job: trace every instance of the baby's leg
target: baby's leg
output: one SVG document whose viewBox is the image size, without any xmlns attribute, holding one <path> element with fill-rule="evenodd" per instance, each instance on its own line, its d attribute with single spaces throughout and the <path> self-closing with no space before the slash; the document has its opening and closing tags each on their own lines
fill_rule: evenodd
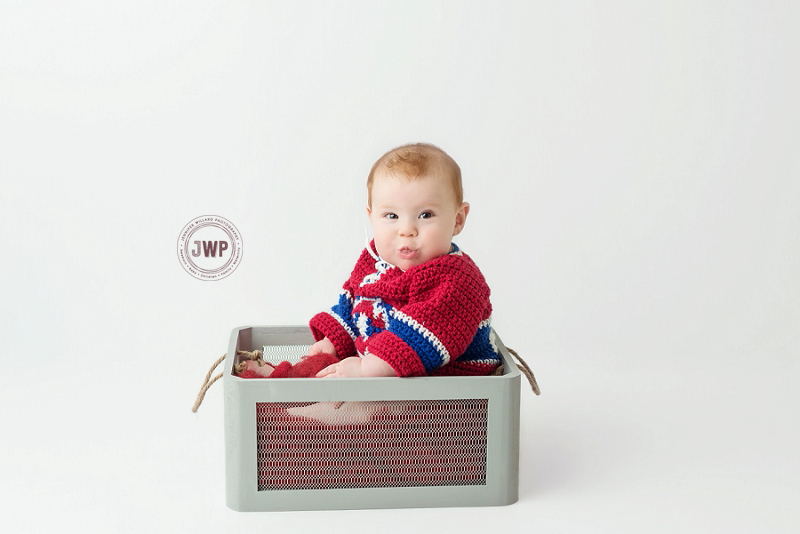
<svg viewBox="0 0 800 534">
<path fill-rule="evenodd" d="M 298 417 L 302 417 L 318 421 L 333 426 L 342 426 L 362 424 L 368 423 L 372 418 L 372 416 L 384 407 L 384 404 L 380 402 L 322 402 L 300 407 L 288 408 L 287 412 L 291 415 Z"/>
</svg>

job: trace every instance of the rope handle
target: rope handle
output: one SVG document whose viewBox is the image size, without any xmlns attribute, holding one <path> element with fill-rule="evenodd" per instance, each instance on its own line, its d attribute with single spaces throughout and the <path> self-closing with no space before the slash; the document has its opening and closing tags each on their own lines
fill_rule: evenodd
<svg viewBox="0 0 800 534">
<path fill-rule="evenodd" d="M 526 362 L 519 355 L 516 351 L 508 347 L 506 348 L 516 361 L 519 364 L 518 367 L 521 373 L 526 376 L 533 391 L 537 396 L 540 395 L 540 390 L 538 384 L 532 371 Z"/>
<path fill-rule="evenodd" d="M 211 367 L 206 375 L 196 400 L 192 408 L 192 412 L 196 413 L 199 407 L 202 402 L 207 391 L 211 386 L 214 383 L 222 377 L 223 373 L 221 372 L 211 379 L 211 375 L 218 365 L 228 356 L 224 353 Z"/>
<path fill-rule="evenodd" d="M 212 378 L 211 377 L 213 372 L 219 364 L 225 360 L 227 354 L 223 354 L 212 366 L 206 375 L 196 400 L 192 408 L 192 412 L 196 413 L 203 400 L 206 393 L 213 383 L 223 377 L 222 371 Z M 263 365 L 262 353 L 260 350 L 248 351 L 238 350 L 237 355 L 243 356 L 247 360 L 253 360 L 259 363 L 259 365 Z M 234 367 L 237 374 L 245 370 L 246 366 L 244 361 Z"/>
</svg>

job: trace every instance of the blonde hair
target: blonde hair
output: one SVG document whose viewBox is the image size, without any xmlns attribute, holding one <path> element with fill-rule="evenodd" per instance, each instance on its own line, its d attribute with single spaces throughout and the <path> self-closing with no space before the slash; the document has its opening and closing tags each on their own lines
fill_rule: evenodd
<svg viewBox="0 0 800 534">
<path fill-rule="evenodd" d="M 371 208 L 371 192 L 375 176 L 378 171 L 384 169 L 394 177 L 401 177 L 411 180 L 416 180 L 437 174 L 449 181 L 455 195 L 456 205 L 460 206 L 463 201 L 463 192 L 460 167 L 450 156 L 437 146 L 426 143 L 414 143 L 401 146 L 388 151 L 375 162 L 369 174 L 367 182 L 368 196 L 368 204 Z"/>
</svg>

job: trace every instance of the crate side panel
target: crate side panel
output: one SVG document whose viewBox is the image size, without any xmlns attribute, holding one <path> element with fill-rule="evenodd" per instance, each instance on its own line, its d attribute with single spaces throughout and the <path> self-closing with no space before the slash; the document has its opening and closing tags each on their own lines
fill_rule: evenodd
<svg viewBox="0 0 800 534">
<path fill-rule="evenodd" d="M 276 490 L 434 486 L 484 485 L 486 481 L 487 398 L 419 401 L 382 401 L 316 404 L 298 403 L 258 403 L 256 410 L 258 451 L 258 486 L 260 491 Z M 319 420 L 298 417 L 299 413 L 316 416 Z"/>
</svg>

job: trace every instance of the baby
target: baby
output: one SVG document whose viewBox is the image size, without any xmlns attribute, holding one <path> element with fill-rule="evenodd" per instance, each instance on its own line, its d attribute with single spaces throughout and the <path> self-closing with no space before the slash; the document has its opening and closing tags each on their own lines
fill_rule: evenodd
<svg viewBox="0 0 800 534">
<path fill-rule="evenodd" d="M 368 197 L 367 213 L 372 226 L 374 238 L 361 254 L 335 305 L 328 311 L 314 315 L 309 324 L 316 341 L 298 366 L 312 371 L 304 376 L 326 377 L 399 377 L 434 375 L 487 375 L 496 370 L 501 362 L 490 329 L 490 291 L 479 269 L 451 240 L 463 230 L 471 206 L 463 201 L 460 167 L 444 151 L 430 144 L 410 144 L 388 151 L 373 165 L 367 181 Z M 247 362 L 247 368 L 257 376 L 271 376 L 273 367 Z M 298 376 L 280 372 L 272 376 Z"/>
<path fill-rule="evenodd" d="M 367 180 L 368 198 L 367 211 L 375 238 L 362 253 L 350 277 L 345 283 L 337 304 L 329 311 L 318 314 L 311 319 L 310 326 L 316 341 L 307 354 L 335 354 L 341 361 L 321 370 L 316 377 L 370 377 L 444 375 L 484 375 L 492 373 L 501 363 L 489 327 L 491 311 L 490 291 L 479 269 L 451 240 L 463 230 L 470 207 L 462 198 L 461 170 L 455 161 L 439 148 L 428 144 L 410 144 L 386 152 L 373 166 Z"/>
</svg>

